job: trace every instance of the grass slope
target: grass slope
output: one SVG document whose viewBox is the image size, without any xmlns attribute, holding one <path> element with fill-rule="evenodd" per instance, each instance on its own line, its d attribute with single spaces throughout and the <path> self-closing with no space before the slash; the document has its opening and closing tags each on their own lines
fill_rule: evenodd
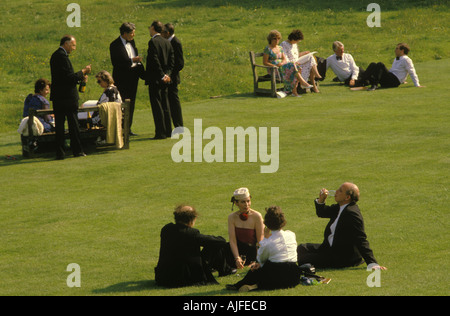
<svg viewBox="0 0 450 316">
<path fill-rule="evenodd" d="M 216 125 L 225 133 L 226 126 L 280 127 L 280 166 L 278 172 L 271 174 L 260 174 L 260 163 L 174 163 L 169 155 L 176 140 L 152 141 L 153 131 L 152 117 L 149 108 L 137 111 L 135 131 L 140 136 L 132 139 L 130 151 L 107 150 L 93 151 L 85 158 L 72 158 L 56 162 L 51 154 L 28 160 L 20 159 L 19 135 L 14 132 L 0 134 L 0 157 L 13 154 L 18 160 L 0 160 L 0 173 L 2 178 L 0 208 L 0 266 L 0 294 L 5 295 L 235 295 L 224 290 L 225 284 L 236 282 L 239 278 L 235 276 L 219 278 L 220 285 L 177 289 L 165 289 L 155 286 L 153 269 L 158 259 L 160 228 L 172 220 L 173 207 L 180 202 L 193 203 L 201 214 L 196 226 L 202 233 L 227 236 L 226 218 L 230 211 L 229 199 L 235 187 L 248 186 L 253 196 L 253 208 L 262 212 L 270 204 L 279 204 L 285 212 L 288 222 L 286 229 L 296 232 L 298 243 L 321 241 L 326 221 L 315 217 L 313 201 L 321 187 L 336 188 L 344 181 L 354 181 L 361 189 L 360 207 L 365 219 L 368 237 L 378 261 L 390 269 L 382 273 L 381 288 L 367 288 L 365 266 L 351 269 L 318 271 L 322 275 L 332 278 L 331 284 L 311 287 L 300 286 L 288 290 L 253 292 L 249 295 L 448 295 L 449 244 L 447 236 L 449 224 L 448 192 L 449 166 L 449 110 L 445 100 L 449 98 L 447 85 L 450 62 L 446 60 L 415 63 L 421 82 L 428 87 L 420 90 L 409 83 L 396 89 L 367 92 L 352 92 L 327 80 L 321 87 L 322 93 L 301 98 L 270 99 L 253 97 L 249 94 L 183 104 L 186 126 L 192 130 L 195 117 L 203 119 L 203 128 Z M 69 288 L 66 284 L 68 263 L 78 263 L 81 268 L 81 288 Z"/>
</svg>

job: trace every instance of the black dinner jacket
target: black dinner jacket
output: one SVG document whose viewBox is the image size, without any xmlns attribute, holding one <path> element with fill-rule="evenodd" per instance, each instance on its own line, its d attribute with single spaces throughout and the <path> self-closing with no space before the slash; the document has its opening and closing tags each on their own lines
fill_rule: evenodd
<svg viewBox="0 0 450 316">
<path fill-rule="evenodd" d="M 357 204 L 352 202 L 344 208 L 338 221 L 333 239 L 333 244 L 331 248 L 331 252 L 338 262 L 345 264 L 347 262 L 354 262 L 362 257 L 367 265 L 377 262 L 369 245 L 365 231 L 363 218 Z M 328 236 L 329 236 L 331 232 L 330 227 L 338 216 L 340 207 L 339 204 L 335 204 L 328 206 L 324 204 L 320 204 L 315 201 L 316 213 L 319 218 L 331 218 L 324 232 L 324 240 L 320 248 L 329 248 Z"/>
<path fill-rule="evenodd" d="M 164 38 L 160 35 L 157 35 L 149 41 L 148 47 L 148 51 L 146 67 L 146 85 L 153 84 L 160 84 L 164 75 L 171 76 L 174 68 L 174 54 L 172 46 L 168 40 Z"/>
<path fill-rule="evenodd" d="M 175 36 L 174 36 L 170 42 L 173 48 L 174 54 L 174 68 L 172 73 L 171 78 L 174 83 L 180 84 L 181 80 L 180 79 L 180 72 L 184 67 L 184 59 L 182 45 L 181 41 Z"/>
<path fill-rule="evenodd" d="M 180 224 L 169 223 L 161 229 L 161 235 L 160 253 L 157 267 L 155 269 L 155 280 L 159 285 L 170 286 L 181 286 L 206 281 L 209 279 L 205 274 L 205 268 L 203 265 L 201 254 L 201 247 L 218 247 L 226 245 L 226 240 L 222 237 L 218 237 L 201 234 L 197 229 Z M 213 279 L 210 274 L 209 278 Z"/>
<path fill-rule="evenodd" d="M 122 83 L 126 83 L 132 80 L 138 80 L 137 75 L 140 75 L 140 71 L 144 72 L 143 66 L 139 63 L 137 67 L 139 67 L 138 72 L 132 72 L 132 66 L 133 62 L 129 57 L 125 47 L 120 37 L 120 36 L 110 44 L 110 54 L 111 62 L 113 66 L 113 78 L 117 85 L 121 85 Z M 136 56 L 139 56 L 137 48 L 134 39 L 130 43 L 135 51 Z"/>
<path fill-rule="evenodd" d="M 52 83 L 51 90 L 50 100 L 54 101 L 65 100 L 78 100 L 79 96 L 78 92 L 77 85 L 84 77 L 82 71 L 75 73 L 71 62 L 68 55 L 65 50 L 60 46 L 52 55 L 50 61 Z"/>
</svg>

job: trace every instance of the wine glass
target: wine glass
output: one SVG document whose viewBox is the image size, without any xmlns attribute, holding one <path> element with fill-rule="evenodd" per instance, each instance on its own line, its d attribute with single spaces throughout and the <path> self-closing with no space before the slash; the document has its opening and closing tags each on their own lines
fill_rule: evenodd
<svg viewBox="0 0 450 316">
<path fill-rule="evenodd" d="M 240 256 L 242 263 L 243 266 L 245 266 L 246 259 L 246 255 L 242 255 L 242 253 Z"/>
</svg>

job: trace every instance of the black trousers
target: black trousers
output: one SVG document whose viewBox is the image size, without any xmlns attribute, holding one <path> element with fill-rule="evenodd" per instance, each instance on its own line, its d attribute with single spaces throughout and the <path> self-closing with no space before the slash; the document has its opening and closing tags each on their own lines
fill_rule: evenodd
<svg viewBox="0 0 450 316">
<path fill-rule="evenodd" d="M 249 270 L 245 278 L 234 285 L 237 289 L 244 285 L 250 285 L 257 284 L 259 289 L 263 289 L 268 290 L 294 287 L 300 283 L 300 271 L 296 263 L 292 262 L 275 263 L 268 261 L 262 267 L 254 271 Z"/>
<path fill-rule="evenodd" d="M 138 87 L 139 79 L 139 72 L 142 70 L 138 67 L 133 67 L 135 68 L 131 68 L 131 72 L 129 76 L 125 81 L 124 78 L 118 78 L 114 79 L 117 87 L 119 91 L 123 102 L 127 99 L 130 99 L 130 128 L 131 128 L 133 121 L 135 107 L 136 97 Z"/>
<path fill-rule="evenodd" d="M 400 81 L 398 79 L 394 74 L 389 71 L 383 63 L 379 62 L 380 63 L 371 63 L 367 68 L 363 76 L 363 80 L 368 80 L 371 85 L 376 85 L 380 84 L 381 87 L 386 88 L 398 87 L 400 85 Z"/>
<path fill-rule="evenodd" d="M 55 118 L 55 123 L 56 143 L 55 141 L 56 157 L 59 158 L 64 158 L 65 154 L 64 146 L 65 142 L 65 120 L 67 116 L 69 130 L 70 140 L 70 145 L 73 155 L 77 155 L 82 154 L 83 150 L 81 142 L 80 131 L 78 120 L 78 100 L 53 100 L 53 106 Z"/>
<path fill-rule="evenodd" d="M 178 94 L 178 85 L 176 82 L 171 84 L 168 87 L 168 96 L 172 121 L 174 128 L 183 126 L 183 122 L 182 111 L 180 102 Z"/>
<path fill-rule="evenodd" d="M 152 111 L 155 127 L 155 138 L 162 138 L 171 137 L 172 130 L 171 125 L 171 118 L 167 92 L 168 86 L 165 84 L 153 84 L 153 83 L 149 85 L 149 95 Z"/>
<path fill-rule="evenodd" d="M 307 243 L 305 244 L 300 244 L 297 249 L 298 261 L 299 266 L 306 263 L 310 263 L 317 268 L 339 268 L 357 266 L 363 263 L 362 258 L 346 258 L 332 251 L 331 247 L 320 244 Z"/>
<path fill-rule="evenodd" d="M 367 85 L 367 81 L 363 80 L 364 74 L 365 74 L 365 70 L 361 67 L 359 67 L 359 73 L 357 78 L 355 81 L 354 87 L 361 87 Z M 352 78 L 352 76 L 351 76 L 345 80 L 344 83 L 345 85 L 349 86 L 350 81 Z"/>
</svg>

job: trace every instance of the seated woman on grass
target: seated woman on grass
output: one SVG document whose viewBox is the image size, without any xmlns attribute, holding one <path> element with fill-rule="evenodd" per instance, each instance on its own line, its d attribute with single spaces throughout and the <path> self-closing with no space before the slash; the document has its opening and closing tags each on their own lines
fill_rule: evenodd
<svg viewBox="0 0 450 316">
<path fill-rule="evenodd" d="M 230 290 L 236 290 L 243 292 L 258 289 L 272 290 L 277 289 L 294 287 L 300 283 L 300 271 L 297 265 L 297 245 L 295 232 L 281 230 L 286 224 L 285 216 L 280 207 L 276 206 L 272 206 L 266 209 L 266 214 L 264 218 L 264 223 L 266 227 L 264 231 L 264 238 L 260 243 L 257 256 L 257 262 L 251 265 L 251 269 L 243 279 L 235 284 L 227 285 L 226 288 Z"/>
<path fill-rule="evenodd" d="M 37 110 L 48 109 L 50 108 L 50 104 L 46 97 L 50 92 L 50 82 L 46 79 L 41 78 L 36 81 L 35 84 L 34 94 L 30 94 L 25 98 L 23 113 L 23 117 L 29 117 L 29 110 L 32 109 Z M 46 115 L 43 117 L 37 117 L 44 127 L 44 132 L 51 132 L 54 128 L 54 117 L 51 115 Z"/>
<path fill-rule="evenodd" d="M 230 249 L 227 260 L 230 267 L 240 269 L 244 268 L 245 262 L 249 263 L 256 260 L 257 245 L 263 238 L 263 232 L 264 226 L 262 217 L 260 213 L 250 208 L 251 206 L 251 197 L 248 188 L 240 188 L 235 191 L 231 200 L 233 206 L 237 206 L 239 210 L 229 215 L 228 220 L 228 229 Z M 245 261 L 242 256 L 246 256 Z"/>
<path fill-rule="evenodd" d="M 302 77 L 298 68 L 297 64 L 288 61 L 284 52 L 283 48 L 279 44 L 281 39 L 281 35 L 278 31 L 274 30 L 269 33 L 267 38 L 269 45 L 265 47 L 264 51 L 263 60 L 263 65 L 271 67 L 277 67 L 280 74 L 281 74 L 281 78 L 285 86 L 285 91 L 288 93 L 292 93 L 293 96 L 299 96 L 297 92 L 298 83 L 300 83 L 303 89 L 312 88 L 314 87 L 308 84 Z"/>
</svg>

